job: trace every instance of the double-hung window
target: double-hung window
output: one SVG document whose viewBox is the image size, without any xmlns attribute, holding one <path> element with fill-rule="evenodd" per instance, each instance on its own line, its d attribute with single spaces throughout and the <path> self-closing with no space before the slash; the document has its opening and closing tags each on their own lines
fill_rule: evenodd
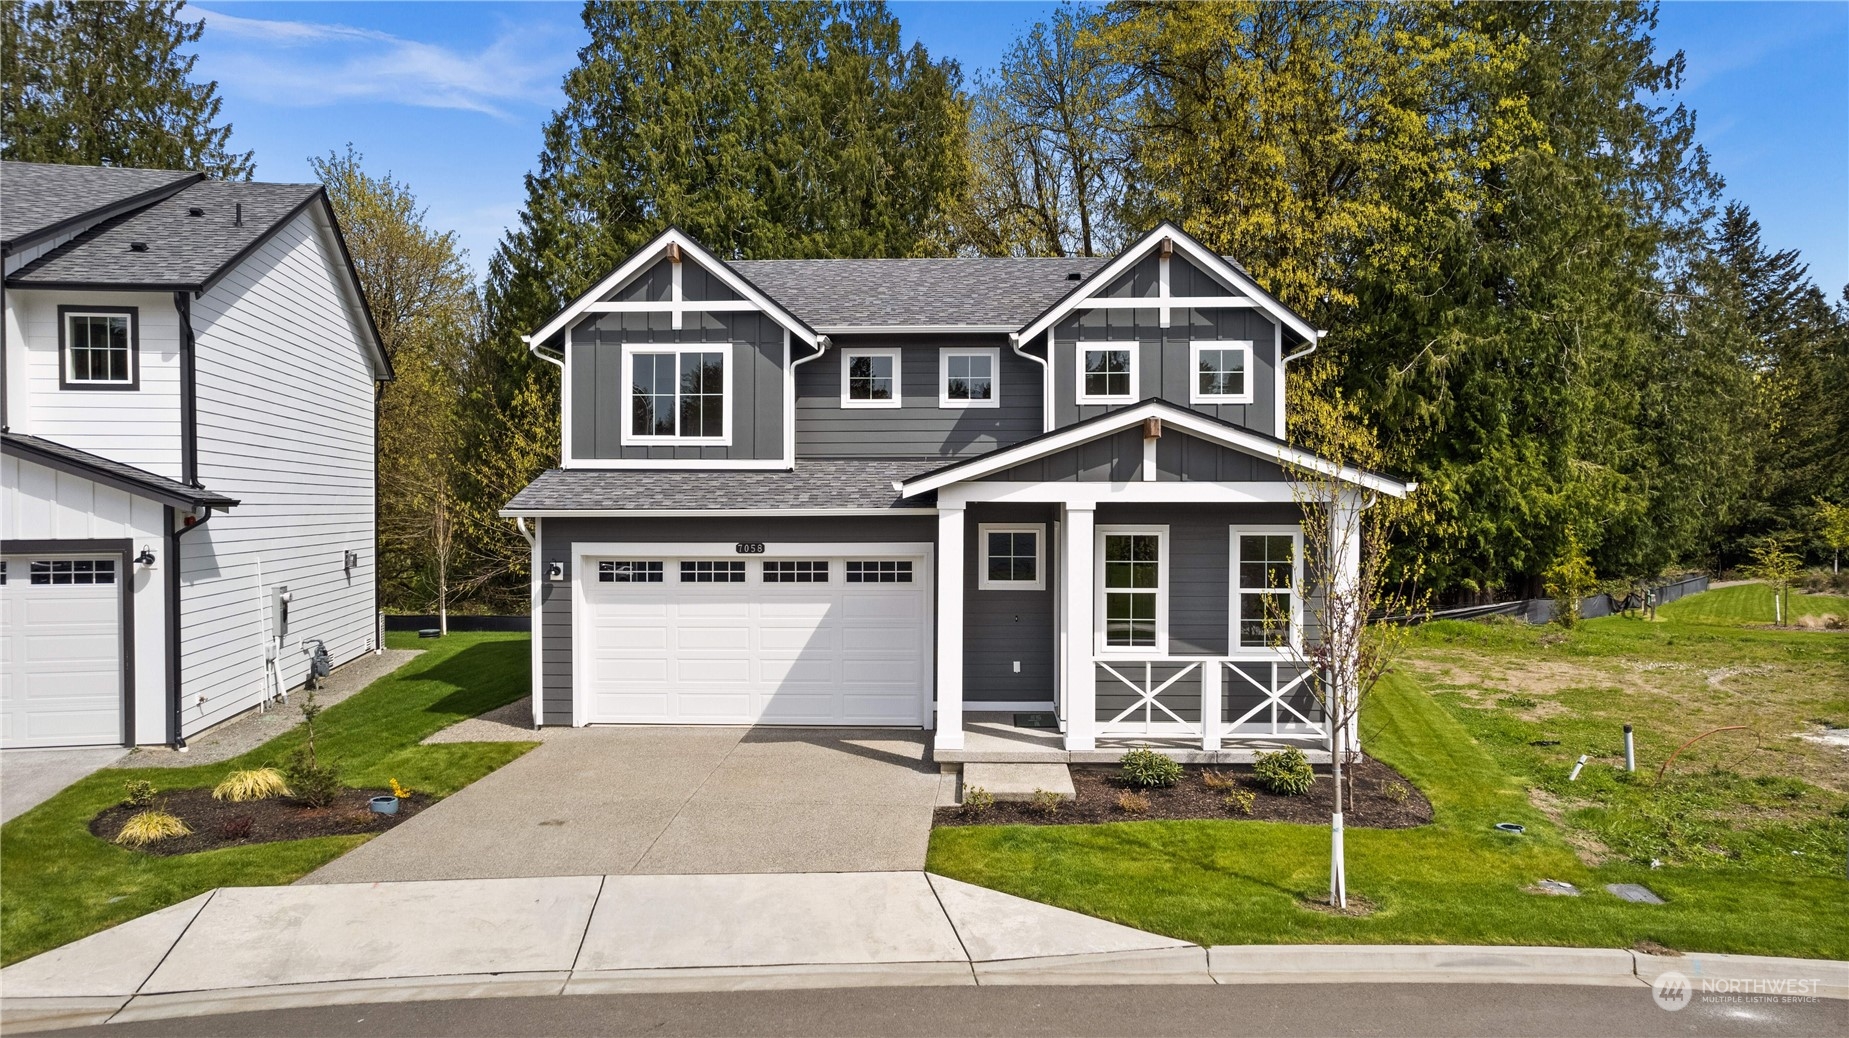
<svg viewBox="0 0 1849 1038">
<path fill-rule="evenodd" d="M 1196 341 L 1191 344 L 1192 373 L 1191 404 L 1240 404 L 1253 402 L 1252 371 L 1252 343 L 1248 341 Z"/>
<path fill-rule="evenodd" d="M 979 524 L 978 533 L 982 552 L 978 584 L 979 590 L 1043 590 L 1045 586 L 1043 573 L 1045 528 L 1042 524 L 998 524 Z"/>
<path fill-rule="evenodd" d="M 900 351 L 896 348 L 850 348 L 842 350 L 842 380 L 841 403 L 844 408 L 891 408 L 901 406 Z"/>
<path fill-rule="evenodd" d="M 1134 402 L 1138 397 L 1138 362 L 1139 344 L 1135 342 L 1091 343 L 1079 342 L 1077 346 L 1077 402 L 1082 404 Z"/>
<path fill-rule="evenodd" d="M 940 354 L 940 408 L 999 407 L 999 348 L 944 349 Z"/>
<path fill-rule="evenodd" d="M 61 357 L 60 386 L 65 389 L 132 390 L 138 388 L 137 342 L 137 312 L 132 308 L 64 306 L 59 308 Z"/>
<path fill-rule="evenodd" d="M 628 345 L 624 347 L 625 364 L 631 380 L 629 421 L 622 441 L 627 444 L 671 443 L 699 443 L 723 445 L 729 442 L 729 347 L 718 344 L 667 346 Z"/>
<path fill-rule="evenodd" d="M 1232 534 L 1234 558 L 1234 609 L 1235 649 L 1283 649 L 1298 645 L 1301 633 L 1301 532 L 1293 527 L 1235 529 Z"/>
<path fill-rule="evenodd" d="M 1167 650 L 1167 587 L 1166 528 L 1100 527 L 1098 535 L 1100 616 L 1099 649 L 1107 653 L 1139 652 L 1163 655 Z"/>
</svg>

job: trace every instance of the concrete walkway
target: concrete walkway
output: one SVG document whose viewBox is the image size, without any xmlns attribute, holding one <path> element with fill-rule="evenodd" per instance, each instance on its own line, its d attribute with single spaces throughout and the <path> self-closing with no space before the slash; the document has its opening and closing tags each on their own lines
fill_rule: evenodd
<svg viewBox="0 0 1849 1038">
<path fill-rule="evenodd" d="M 16 1030 L 305 1006 L 504 996 L 873 986 L 1174 983 L 1442 982 L 1646 985 L 1667 969 L 1705 978 L 1813 980 L 1809 994 L 1849 999 L 1849 964 L 1726 956 L 1653 957 L 1620 950 L 1299 946 L 1206 948 L 921 872 L 701 876 L 597 876 L 384 884 L 224 888 L 0 970 L 0 1026 Z"/>
<path fill-rule="evenodd" d="M 885 871 L 923 869 L 933 809 L 947 780 L 927 760 L 926 733 L 916 731 L 650 727 L 543 728 L 541 746 L 306 877 L 303 884 L 581 875 Z"/>
<path fill-rule="evenodd" d="M 0 749 L 0 822 L 9 821 L 42 803 L 77 781 L 96 771 L 108 766 L 129 753 L 124 746 L 105 747 L 39 748 Z"/>
</svg>

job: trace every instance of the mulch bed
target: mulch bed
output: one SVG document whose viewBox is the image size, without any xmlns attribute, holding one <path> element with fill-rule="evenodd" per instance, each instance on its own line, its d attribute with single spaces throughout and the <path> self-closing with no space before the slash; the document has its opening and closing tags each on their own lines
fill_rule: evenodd
<svg viewBox="0 0 1849 1038">
<path fill-rule="evenodd" d="M 1281 796 L 1264 791 L 1254 780 L 1250 765 L 1184 766 L 1182 779 L 1173 787 L 1141 790 L 1151 804 L 1145 813 L 1129 813 L 1118 807 L 1118 795 L 1133 788 L 1119 778 L 1120 769 L 1114 765 L 1075 765 L 1070 768 L 1077 798 L 1050 816 L 1023 802 L 999 802 L 980 816 L 967 815 L 961 807 L 939 807 L 934 814 L 935 826 L 1016 824 L 1057 825 L 1153 820 L 1262 820 L 1327 825 L 1333 810 L 1334 787 L 1327 766 L 1316 766 L 1316 780 L 1310 792 L 1300 796 Z M 1344 797 L 1344 824 L 1349 827 L 1396 829 L 1428 824 L 1433 817 L 1430 802 L 1394 769 L 1365 756 L 1358 763 L 1345 766 L 1345 780 L 1352 777 L 1352 785 Z M 1228 790 L 1207 788 L 1201 776 L 1206 769 L 1237 780 L 1238 786 L 1256 795 L 1250 816 L 1228 808 L 1224 802 Z M 1396 783 L 1407 792 L 1403 800 L 1395 800 L 1385 790 Z"/>
<path fill-rule="evenodd" d="M 349 790 L 326 808 L 313 808 L 287 797 L 235 803 L 214 799 L 207 787 L 159 793 L 152 807 L 176 815 L 193 831 L 192 835 L 158 841 L 136 849 L 153 856 L 171 856 L 238 846 L 324 836 L 383 832 L 435 802 L 436 798 L 417 793 L 401 800 L 397 815 L 380 815 L 369 810 L 370 797 L 390 794 L 390 790 Z M 147 808 L 117 804 L 97 815 L 88 826 L 93 835 L 112 843 L 129 817 Z"/>
</svg>

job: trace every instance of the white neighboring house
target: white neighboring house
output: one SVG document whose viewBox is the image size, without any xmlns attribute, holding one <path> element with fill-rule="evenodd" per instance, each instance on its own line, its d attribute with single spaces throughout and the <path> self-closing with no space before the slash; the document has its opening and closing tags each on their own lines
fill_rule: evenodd
<svg viewBox="0 0 1849 1038">
<path fill-rule="evenodd" d="M 3 457 L 0 461 L 0 747 L 174 744 L 304 682 L 315 640 L 337 666 L 376 648 L 375 401 L 390 369 L 326 195 L 319 186 L 212 181 L 197 173 L 0 162 L 0 254 L 4 255 Z"/>
</svg>

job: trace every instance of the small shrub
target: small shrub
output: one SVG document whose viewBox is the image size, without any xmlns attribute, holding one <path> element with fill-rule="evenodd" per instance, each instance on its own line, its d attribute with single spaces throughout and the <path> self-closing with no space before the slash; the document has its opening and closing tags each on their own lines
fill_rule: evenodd
<svg viewBox="0 0 1849 1038">
<path fill-rule="evenodd" d="M 291 757 L 284 769 L 286 783 L 294 798 L 312 807 L 323 808 L 333 802 L 342 791 L 337 767 L 330 763 L 320 763 L 307 751 L 298 749 Z"/>
<path fill-rule="evenodd" d="M 1064 799 L 1059 793 L 1042 789 L 1035 789 L 1031 799 L 1032 808 L 1036 811 L 1050 816 L 1055 814 L 1060 810 Z"/>
<path fill-rule="evenodd" d="M 1382 793 L 1388 800 L 1396 805 L 1403 805 L 1410 799 L 1411 791 L 1405 784 L 1394 781 L 1386 784 L 1382 789 Z"/>
<path fill-rule="evenodd" d="M 290 790 L 281 773 L 271 766 L 262 768 L 234 771 L 214 787 L 212 794 L 215 799 L 233 802 L 243 802 L 268 799 L 273 797 L 290 795 Z"/>
<path fill-rule="evenodd" d="M 1117 807 L 1123 812 L 1133 814 L 1143 814 L 1149 810 L 1151 803 L 1147 796 L 1133 791 L 1126 790 L 1119 793 L 1117 800 Z"/>
<path fill-rule="evenodd" d="M 143 810 L 129 818 L 115 839 L 115 843 L 138 848 L 165 839 L 193 834 L 192 830 L 179 818 L 164 810 Z"/>
<path fill-rule="evenodd" d="M 148 807 L 152 805 L 157 791 L 153 783 L 147 780 L 132 780 L 124 783 L 125 796 L 122 802 L 125 806 L 140 807 Z"/>
<path fill-rule="evenodd" d="M 1237 780 L 1231 776 L 1214 770 L 1203 770 L 1201 776 L 1204 785 L 1210 789 L 1229 789 L 1237 787 Z"/>
<path fill-rule="evenodd" d="M 1145 748 L 1129 750 L 1120 760 L 1123 780 L 1129 785 L 1146 788 L 1173 786 L 1182 776 L 1182 767 L 1178 762 L 1158 752 Z"/>
<path fill-rule="evenodd" d="M 963 813 L 972 816 L 980 816 L 985 814 L 993 808 L 996 801 L 994 795 L 981 786 L 969 786 L 964 789 L 962 808 Z"/>
<path fill-rule="evenodd" d="M 252 833 L 254 826 L 254 818 L 249 815 L 234 815 L 223 819 L 218 826 L 218 835 L 224 840 L 240 840 L 248 838 Z"/>
<path fill-rule="evenodd" d="M 1238 788 L 1231 788 L 1222 799 L 1222 803 L 1229 811 L 1247 815 L 1252 813 L 1255 802 L 1255 795 L 1254 791 Z"/>
<path fill-rule="evenodd" d="M 1272 793 L 1292 796 L 1306 794 L 1311 788 L 1315 779 L 1312 768 L 1302 751 L 1294 747 L 1288 747 L 1279 751 L 1257 754 L 1254 761 L 1254 775 L 1259 784 Z"/>
</svg>

